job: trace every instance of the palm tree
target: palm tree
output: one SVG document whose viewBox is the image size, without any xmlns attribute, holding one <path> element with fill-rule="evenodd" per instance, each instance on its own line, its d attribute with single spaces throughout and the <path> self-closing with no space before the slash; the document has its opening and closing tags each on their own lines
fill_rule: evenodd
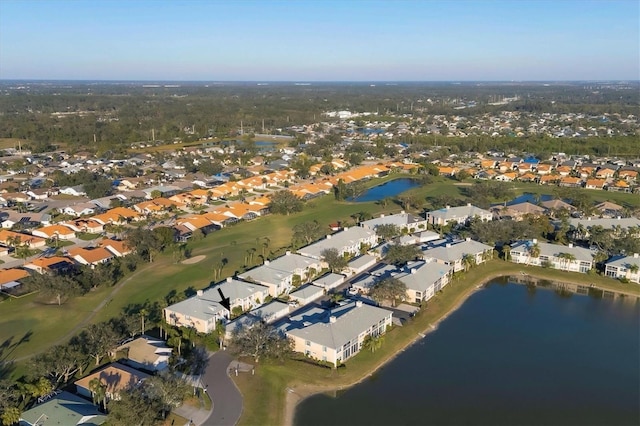
<svg viewBox="0 0 640 426">
<path fill-rule="evenodd" d="M 640 268 L 640 266 L 637 264 L 630 264 L 626 266 L 629 273 L 627 276 L 628 279 L 632 278 L 629 276 L 632 275 L 637 274 Z"/>
<path fill-rule="evenodd" d="M 141 330 L 142 330 L 141 334 L 144 334 L 145 332 L 145 318 L 148 314 L 149 313 L 147 309 L 144 308 L 140 310 L 141 322 Z"/>
<path fill-rule="evenodd" d="M 102 404 L 103 409 L 106 411 L 107 407 L 107 400 L 106 402 L 107 396 L 106 389 L 107 389 L 106 385 L 102 383 L 102 381 L 98 377 L 92 379 L 89 383 L 89 388 L 92 394 L 94 404 Z"/>
<path fill-rule="evenodd" d="M 463 255 L 462 262 L 463 263 L 465 272 L 466 272 L 472 267 L 476 265 L 476 259 L 474 255 L 467 253 Z"/>
<path fill-rule="evenodd" d="M 556 257 L 560 259 L 562 259 L 562 268 L 560 269 L 567 270 L 568 270 L 568 266 L 570 262 L 575 261 L 576 259 L 574 255 L 570 253 L 559 253 Z"/>
<path fill-rule="evenodd" d="M 539 243 L 534 243 L 533 245 L 529 247 L 528 252 L 527 265 L 531 264 L 530 263 L 530 259 L 533 258 L 538 258 L 540 255 L 540 248 L 538 244 Z"/>
</svg>

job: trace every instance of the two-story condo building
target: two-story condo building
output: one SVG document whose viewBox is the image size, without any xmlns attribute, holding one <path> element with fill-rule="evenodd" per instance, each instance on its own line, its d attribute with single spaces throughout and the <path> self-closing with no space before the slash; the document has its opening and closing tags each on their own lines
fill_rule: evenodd
<svg viewBox="0 0 640 426">
<path fill-rule="evenodd" d="M 311 315 L 305 312 L 291 318 L 288 328 L 285 332 L 286 336 L 293 341 L 294 350 L 305 354 L 315 359 L 331 363 L 336 367 L 359 352 L 366 336 L 370 335 L 374 337 L 383 334 L 392 322 L 392 312 L 378 307 L 367 305 L 358 301 L 329 310 Z M 311 308 L 316 310 L 320 308 Z"/>
<path fill-rule="evenodd" d="M 216 323 L 224 318 L 229 318 L 230 312 L 222 306 L 220 292 L 222 292 L 223 296 L 230 299 L 230 308 L 240 307 L 245 311 L 261 305 L 269 293 L 269 288 L 256 284 L 246 282 L 229 277 L 225 280 L 205 290 L 199 290 L 195 296 L 172 305 L 164 309 L 164 317 L 168 324 L 177 326 L 194 327 L 198 332 L 207 333 L 215 329 Z"/>
<path fill-rule="evenodd" d="M 363 246 L 373 247 L 377 241 L 377 237 L 374 231 L 361 227 L 353 227 L 349 228 L 344 228 L 344 230 L 328 236 L 324 239 L 302 248 L 298 250 L 298 254 L 320 260 L 324 250 L 333 248 L 337 249 L 340 255 L 348 254 L 351 255 L 358 255 Z"/>
<path fill-rule="evenodd" d="M 588 249 L 580 247 L 576 247 L 571 244 L 567 246 L 539 242 L 535 239 L 522 241 L 514 245 L 511 249 L 511 261 L 515 263 L 521 263 L 529 265 L 542 266 L 546 265 L 555 269 L 585 273 L 592 269 L 593 265 L 593 259 L 592 252 Z"/>
<path fill-rule="evenodd" d="M 454 243 L 449 243 L 428 249 L 422 252 L 425 259 L 430 259 L 434 260 L 438 263 L 452 267 L 454 272 L 462 271 L 466 266 L 466 258 L 468 257 L 472 260 L 474 264 L 481 264 L 492 257 L 493 247 L 484 244 L 467 238 L 465 241 Z"/>
<path fill-rule="evenodd" d="M 406 300 L 413 303 L 420 303 L 428 300 L 449 283 L 450 275 L 454 269 L 450 266 L 434 262 L 427 262 L 419 261 L 409 265 L 399 274 L 394 277 L 405 284 L 407 288 L 407 293 Z"/>
<path fill-rule="evenodd" d="M 269 293 L 272 297 L 276 297 L 281 294 L 287 293 L 293 288 L 294 278 L 296 275 L 301 283 L 305 282 L 312 275 L 319 272 L 322 268 L 319 259 L 314 258 L 288 252 L 287 254 L 271 261 L 265 261 L 263 265 L 254 268 L 237 276 L 244 280 L 258 283 L 268 287 Z"/>
<path fill-rule="evenodd" d="M 406 230 L 407 233 L 412 233 L 421 231 L 426 229 L 428 222 L 424 218 L 403 212 L 400 213 L 386 216 L 381 214 L 380 217 L 361 222 L 360 225 L 365 228 L 374 230 L 381 225 L 395 225 L 401 230 Z"/>
<path fill-rule="evenodd" d="M 640 284 L 640 257 L 638 253 L 634 253 L 633 256 L 620 256 L 610 259 L 605 265 L 605 275 L 609 277 L 621 279 L 622 278 Z"/>
<path fill-rule="evenodd" d="M 443 226 L 451 223 L 463 224 L 476 217 L 483 221 L 488 221 L 492 220 L 493 216 L 492 212 L 480 208 L 469 204 L 465 206 L 453 207 L 448 206 L 442 209 L 427 212 L 427 216 L 426 217 L 429 224 Z"/>
</svg>

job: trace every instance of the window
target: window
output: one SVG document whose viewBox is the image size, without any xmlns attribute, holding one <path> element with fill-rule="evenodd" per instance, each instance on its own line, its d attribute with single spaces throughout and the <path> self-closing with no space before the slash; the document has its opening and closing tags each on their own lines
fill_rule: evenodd
<svg viewBox="0 0 640 426">
<path fill-rule="evenodd" d="M 305 343 L 306 346 L 310 346 L 311 344 L 311 343 L 308 339 Z"/>
<path fill-rule="evenodd" d="M 323 346 L 323 352 L 327 353 L 325 352 L 327 352 L 327 347 L 325 346 Z"/>
</svg>

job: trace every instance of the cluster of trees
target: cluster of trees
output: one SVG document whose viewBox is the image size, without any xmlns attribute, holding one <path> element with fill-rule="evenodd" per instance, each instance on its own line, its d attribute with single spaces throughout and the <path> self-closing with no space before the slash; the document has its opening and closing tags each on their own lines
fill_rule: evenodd
<svg viewBox="0 0 640 426">
<path fill-rule="evenodd" d="M 82 169 L 75 173 L 66 174 L 59 170 L 55 170 L 52 175 L 53 182 L 60 187 L 82 185 L 88 197 L 93 199 L 107 196 L 113 194 L 113 181 L 101 174 Z"/>
<path fill-rule="evenodd" d="M 337 183 L 333 188 L 334 194 L 336 200 L 340 201 L 351 198 L 356 198 L 366 191 L 366 187 L 362 181 L 355 181 L 347 184 L 340 178 Z"/>
<path fill-rule="evenodd" d="M 132 271 L 136 269 L 137 265 L 137 256 L 134 254 L 121 258 L 116 258 L 112 262 L 98 265 L 93 268 L 86 266 L 82 266 L 69 273 L 63 274 L 34 274 L 27 278 L 24 283 L 27 288 L 39 291 L 42 296 L 56 302 L 59 306 L 71 297 L 82 295 L 100 286 L 109 286 L 113 285 L 124 276 L 125 271 Z"/>
<path fill-rule="evenodd" d="M 272 194 L 269 205 L 270 212 L 276 214 L 289 215 L 289 214 L 302 211 L 304 206 L 304 202 L 289 190 L 281 190 Z"/>
</svg>

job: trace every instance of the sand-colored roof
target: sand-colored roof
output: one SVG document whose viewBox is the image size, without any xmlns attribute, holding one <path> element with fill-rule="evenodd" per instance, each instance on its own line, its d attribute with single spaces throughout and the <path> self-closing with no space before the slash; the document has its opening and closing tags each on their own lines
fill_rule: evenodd
<svg viewBox="0 0 640 426">
<path fill-rule="evenodd" d="M 118 394 L 120 391 L 128 389 L 136 385 L 141 381 L 149 377 L 149 375 L 122 364 L 117 363 L 113 363 L 96 372 L 81 379 L 75 382 L 76 386 L 82 387 L 86 389 L 91 389 L 89 384 L 94 378 L 98 378 L 102 384 L 106 385 L 106 392 L 111 395 Z"/>
</svg>

